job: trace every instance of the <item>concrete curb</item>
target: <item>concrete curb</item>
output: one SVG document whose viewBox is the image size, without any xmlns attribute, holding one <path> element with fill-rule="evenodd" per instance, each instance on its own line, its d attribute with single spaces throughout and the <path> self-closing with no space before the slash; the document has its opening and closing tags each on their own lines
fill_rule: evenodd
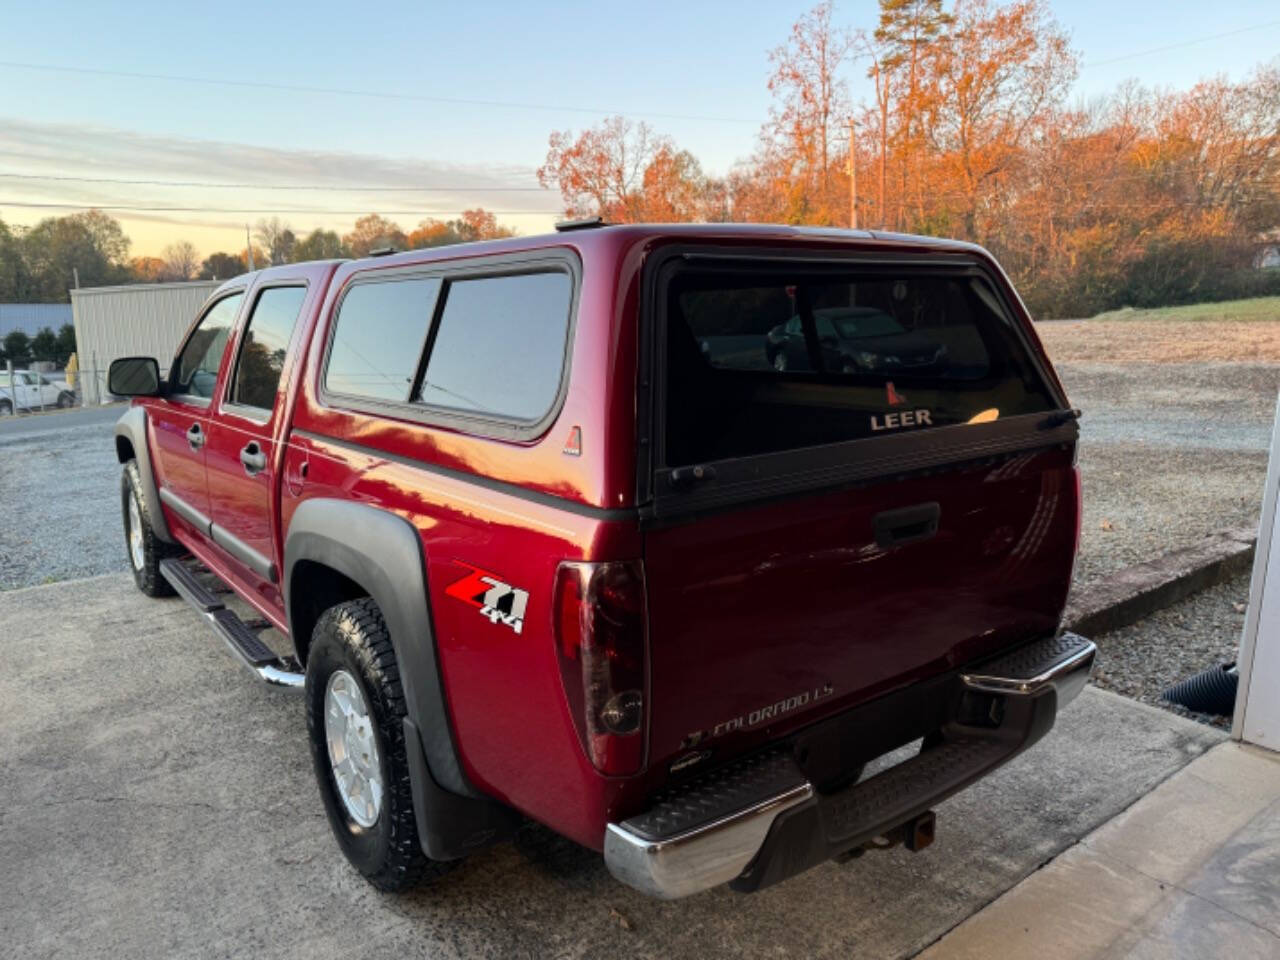
<svg viewBox="0 0 1280 960">
<path fill-rule="evenodd" d="M 1154 560 L 1127 567 L 1102 580 L 1073 590 L 1062 622 L 1067 629 L 1089 636 L 1109 632 L 1131 624 L 1190 595 L 1249 570 L 1252 566 L 1257 530 L 1242 528 L 1211 535 L 1193 546 L 1173 551 Z"/>
</svg>

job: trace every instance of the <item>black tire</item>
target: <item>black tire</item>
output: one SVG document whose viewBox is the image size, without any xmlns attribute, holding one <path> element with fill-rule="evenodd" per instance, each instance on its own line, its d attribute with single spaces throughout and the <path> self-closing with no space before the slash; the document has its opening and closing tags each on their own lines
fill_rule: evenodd
<svg viewBox="0 0 1280 960">
<path fill-rule="evenodd" d="M 124 467 L 121 484 L 122 517 L 125 536 L 126 557 L 139 590 L 149 597 L 164 597 L 173 596 L 175 592 L 169 583 L 159 572 L 159 562 L 166 558 L 181 555 L 184 551 L 179 547 L 161 540 L 155 535 L 151 518 L 142 493 L 142 483 L 136 460 L 129 460 Z M 141 539 L 141 564 L 135 561 L 131 541 L 130 501 L 136 503 Z"/>
<path fill-rule="evenodd" d="M 56 406 L 61 409 L 69 408 L 75 406 L 75 395 L 69 392 L 63 391 L 58 395 Z"/>
<path fill-rule="evenodd" d="M 13 407 L 11 402 L 7 399 L 0 399 L 0 416 L 9 416 L 13 414 Z"/>
<path fill-rule="evenodd" d="M 403 727 L 406 712 L 403 691 L 390 636 L 380 610 L 371 597 L 341 603 L 324 611 L 315 627 L 307 658 L 305 686 L 307 726 L 314 768 L 323 804 L 336 839 L 350 863 L 376 888 L 390 893 L 433 880 L 450 871 L 460 861 L 433 861 L 423 853 L 416 823 Z M 325 696 L 331 676 L 340 669 L 357 679 L 372 721 L 383 787 L 381 809 L 371 826 L 363 827 L 350 816 L 338 791 L 327 744 L 325 722 Z"/>
</svg>

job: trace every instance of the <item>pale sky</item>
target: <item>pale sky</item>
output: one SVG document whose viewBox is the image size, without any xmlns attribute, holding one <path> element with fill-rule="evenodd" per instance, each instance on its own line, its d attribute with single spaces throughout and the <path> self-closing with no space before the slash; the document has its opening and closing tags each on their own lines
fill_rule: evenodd
<svg viewBox="0 0 1280 960">
<path fill-rule="evenodd" d="M 244 223 L 278 215 L 302 234 L 319 225 L 346 233 L 361 212 L 380 212 L 409 229 L 426 216 L 449 219 L 466 207 L 483 206 L 525 234 L 549 230 L 560 206 L 558 194 L 538 189 L 534 175 L 553 129 L 582 129 L 615 112 L 642 119 L 698 156 L 708 172 L 720 174 L 750 155 L 769 106 L 767 52 L 780 44 L 812 0 L 694 0 L 649 2 L 334 4 L 320 2 L 231 5 L 142 3 L 123 6 L 82 2 L 0 0 L 0 220 L 23 225 L 90 206 L 181 209 L 113 210 L 133 242 L 132 255 L 155 255 L 173 239 L 190 239 L 202 254 L 244 247 Z M 1271 2 L 1118 2 L 1054 0 L 1054 15 L 1069 32 L 1083 64 L 1075 96 L 1094 97 L 1132 76 L 1148 86 L 1183 88 L 1216 73 L 1236 79 L 1280 53 L 1280 9 Z M 874 27 L 876 4 L 837 0 L 837 21 L 853 27 Z M 849 69 L 855 96 L 865 95 L 861 69 Z M 114 181 L 180 181 L 184 186 Z"/>
</svg>

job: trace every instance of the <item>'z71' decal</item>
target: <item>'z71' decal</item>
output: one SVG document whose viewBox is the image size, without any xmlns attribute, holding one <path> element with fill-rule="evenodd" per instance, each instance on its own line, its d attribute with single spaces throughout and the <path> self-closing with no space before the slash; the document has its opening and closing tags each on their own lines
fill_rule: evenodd
<svg viewBox="0 0 1280 960">
<path fill-rule="evenodd" d="M 481 615 L 486 617 L 494 624 L 501 623 L 512 628 L 515 633 L 521 633 L 528 600 L 528 592 L 510 585 L 491 573 L 464 563 L 473 571 L 445 588 L 447 594 L 460 600 L 477 609 Z"/>
</svg>

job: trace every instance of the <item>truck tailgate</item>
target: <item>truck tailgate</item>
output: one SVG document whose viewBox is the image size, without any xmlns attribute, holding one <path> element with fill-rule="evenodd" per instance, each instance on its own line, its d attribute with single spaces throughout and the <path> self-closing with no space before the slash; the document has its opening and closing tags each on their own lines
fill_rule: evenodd
<svg viewBox="0 0 1280 960">
<path fill-rule="evenodd" d="M 726 512 L 647 533 L 645 551 L 650 609 L 652 690 L 651 756 L 655 761 L 695 746 L 735 748 L 773 735 L 1056 627 L 1070 577 L 1078 510 L 1070 452 L 1051 448 L 992 463 L 973 463 L 939 474 Z M 877 518 L 921 504 L 937 504 L 937 532 L 896 546 L 877 542 Z"/>
</svg>

